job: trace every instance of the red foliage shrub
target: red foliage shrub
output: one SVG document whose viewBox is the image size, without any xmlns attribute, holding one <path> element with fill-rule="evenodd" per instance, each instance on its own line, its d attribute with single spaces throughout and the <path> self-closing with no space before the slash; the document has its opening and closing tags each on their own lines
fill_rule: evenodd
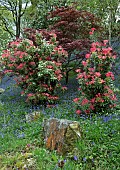
<svg viewBox="0 0 120 170">
<path fill-rule="evenodd" d="M 23 90 L 21 94 L 27 96 L 27 101 L 31 101 L 35 103 L 37 103 L 41 102 L 45 104 L 47 103 L 45 102 L 51 102 L 49 103 L 56 101 L 58 98 L 55 93 L 56 89 L 61 86 L 60 81 L 62 77 L 62 62 L 66 59 L 67 55 L 67 53 L 61 46 L 57 45 L 56 39 L 56 35 L 55 34 L 51 32 L 47 33 L 47 31 L 42 33 L 41 31 L 38 31 L 30 29 L 25 29 L 26 33 L 27 39 L 18 39 L 9 43 L 8 48 L 9 49 L 4 50 L 3 54 L 2 55 L 2 64 L 4 64 L 6 68 L 5 73 L 12 73 L 17 76 L 15 80 L 16 80 L 18 86 L 20 86 Z M 45 39 L 45 35 L 44 37 L 43 34 L 50 37 L 47 39 Z"/>
<path fill-rule="evenodd" d="M 82 11 L 77 10 L 73 7 L 67 6 L 69 7 L 65 7 L 57 8 L 53 11 L 49 13 L 48 19 L 54 18 L 55 20 L 54 24 L 49 27 L 49 29 L 54 31 L 57 36 L 57 39 L 59 43 L 68 53 L 68 59 L 64 66 L 66 71 L 66 79 L 68 79 L 68 75 L 69 71 L 74 70 L 79 66 L 84 57 L 84 52 L 82 53 L 79 52 L 81 51 L 85 51 L 85 53 L 88 48 L 89 50 L 90 45 L 89 32 L 91 28 L 93 28 L 97 30 L 98 32 L 102 29 L 101 28 L 99 25 L 100 20 L 97 18 L 92 14 L 89 12 L 81 10 Z M 71 54 L 74 54 L 74 57 L 71 57 Z M 71 68 L 71 61 L 72 63 L 75 62 L 73 63 Z M 76 54 L 76 51 L 80 51 L 78 52 Z"/>
</svg>

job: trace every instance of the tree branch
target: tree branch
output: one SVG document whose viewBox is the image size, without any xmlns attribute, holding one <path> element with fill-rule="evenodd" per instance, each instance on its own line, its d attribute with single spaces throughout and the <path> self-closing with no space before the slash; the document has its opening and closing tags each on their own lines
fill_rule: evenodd
<svg viewBox="0 0 120 170">
<path fill-rule="evenodd" d="M 24 15 L 26 9 L 28 4 L 28 1 L 27 1 L 24 9 L 20 16 L 20 17 Z"/>
<path fill-rule="evenodd" d="M 2 29 L 9 33 L 11 37 L 15 36 L 15 34 L 11 31 L 9 29 L 6 21 L 3 17 L 2 20 L 2 21 L 5 27 L 5 28 Z"/>
</svg>

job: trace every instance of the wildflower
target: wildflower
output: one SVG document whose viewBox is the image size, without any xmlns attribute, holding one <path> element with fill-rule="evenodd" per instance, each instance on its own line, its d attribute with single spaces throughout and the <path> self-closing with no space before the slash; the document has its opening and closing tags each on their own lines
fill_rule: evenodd
<svg viewBox="0 0 120 170">
<path fill-rule="evenodd" d="M 90 54 L 86 54 L 85 57 L 86 59 L 90 58 Z"/>
<path fill-rule="evenodd" d="M 95 72 L 95 76 L 98 77 L 102 76 L 101 75 L 100 72 Z"/>
<path fill-rule="evenodd" d="M 95 52 L 96 51 L 96 47 L 94 47 L 90 48 L 91 53 L 92 52 Z"/>
<path fill-rule="evenodd" d="M 60 98 L 57 96 L 50 96 L 49 95 L 48 100 L 58 100 Z"/>
<path fill-rule="evenodd" d="M 95 28 L 91 28 L 92 31 L 95 31 L 97 29 Z"/>
<path fill-rule="evenodd" d="M 5 74 L 8 73 L 13 72 L 13 70 L 5 70 L 4 72 Z"/>
<path fill-rule="evenodd" d="M 15 65 L 11 64 L 8 64 L 9 67 L 13 67 Z"/>
<path fill-rule="evenodd" d="M 24 95 L 25 94 L 23 90 L 21 93 L 21 95 Z"/>
<path fill-rule="evenodd" d="M 103 43 L 106 44 L 108 43 L 108 40 L 103 40 Z"/>
<path fill-rule="evenodd" d="M 106 82 L 104 80 L 100 78 L 99 81 L 100 84 L 102 84 Z"/>
<path fill-rule="evenodd" d="M 47 67 L 48 69 L 52 69 L 54 67 L 52 65 L 48 65 Z"/>
<path fill-rule="evenodd" d="M 95 98 L 92 98 L 91 101 L 91 103 L 95 103 Z"/>
<path fill-rule="evenodd" d="M 93 32 L 91 31 L 88 33 L 91 35 L 93 35 Z"/>
<path fill-rule="evenodd" d="M 91 28 L 91 31 L 89 33 L 91 36 L 93 34 L 96 29 L 97 28 Z"/>
<path fill-rule="evenodd" d="M 63 74 L 59 74 L 57 77 L 58 81 L 60 81 L 63 76 L 61 75 Z"/>
<path fill-rule="evenodd" d="M 112 79 L 113 80 L 114 80 L 114 76 L 112 72 L 108 72 L 107 74 L 106 72 L 106 77 L 111 77 Z"/>
<path fill-rule="evenodd" d="M 99 48 L 97 48 L 97 50 L 99 53 L 101 49 Z"/>
<path fill-rule="evenodd" d="M 25 134 L 23 132 L 22 134 L 18 134 L 17 137 L 20 138 L 25 138 Z"/>
<path fill-rule="evenodd" d="M 113 48 L 108 47 L 110 48 L 104 48 L 102 49 L 102 53 L 105 55 L 109 54 L 112 49 Z"/>
<path fill-rule="evenodd" d="M 68 87 L 64 86 L 62 88 L 63 92 L 65 90 L 67 90 L 67 88 Z"/>
<path fill-rule="evenodd" d="M 0 132 L 1 137 L 4 138 L 4 136 L 2 132 Z"/>
<path fill-rule="evenodd" d="M 61 73 L 61 69 L 60 71 L 59 69 L 55 71 L 56 76 L 57 75 Z"/>
<path fill-rule="evenodd" d="M 29 77 L 27 74 L 25 77 L 25 79 L 26 81 Z"/>
<path fill-rule="evenodd" d="M 111 98 L 111 100 L 117 101 L 117 99 L 115 95 L 113 95 L 109 98 Z"/>
<path fill-rule="evenodd" d="M 83 78 L 83 75 L 82 74 L 78 74 L 77 79 L 79 79 Z"/>
<path fill-rule="evenodd" d="M 56 66 L 61 66 L 63 64 L 59 62 L 54 62 Z"/>
<path fill-rule="evenodd" d="M 72 100 L 75 102 L 76 104 L 78 102 L 80 98 L 76 98 Z"/>
<path fill-rule="evenodd" d="M 35 95 L 32 93 L 27 94 L 28 97 L 31 97 Z"/>
<path fill-rule="evenodd" d="M 103 58 L 105 61 L 106 57 L 107 56 L 102 56 L 102 60 Z"/>
<path fill-rule="evenodd" d="M 94 68 L 88 68 L 88 70 L 92 72 L 93 70 L 94 72 Z"/>
<path fill-rule="evenodd" d="M 33 66 L 35 65 L 35 62 L 30 62 L 29 64 Z"/>
<path fill-rule="evenodd" d="M 108 42 L 108 40 L 103 40 L 103 46 L 107 46 L 106 45 Z"/>
<path fill-rule="evenodd" d="M 90 143 L 93 145 L 95 145 L 95 142 Z"/>
<path fill-rule="evenodd" d="M 103 122 L 105 122 L 105 123 L 111 120 L 112 118 L 112 116 L 103 116 L 102 119 L 103 117 Z"/>
<path fill-rule="evenodd" d="M 54 37 L 56 40 L 56 36 L 57 37 L 55 33 L 53 33 L 49 34 Z M 60 46 L 59 45 L 59 47 L 60 47 Z"/>
<path fill-rule="evenodd" d="M 51 95 L 47 93 L 42 93 L 43 96 L 47 96 L 47 97 Z"/>
<path fill-rule="evenodd" d="M 83 159 L 83 160 L 85 163 L 87 159 L 86 158 L 85 156 Z"/>
<path fill-rule="evenodd" d="M 93 105 L 91 103 L 90 108 L 92 110 L 94 110 L 95 109 Z"/>
<path fill-rule="evenodd" d="M 27 144 L 26 147 L 30 148 L 31 144 Z"/>
<path fill-rule="evenodd" d="M 15 58 L 11 57 L 9 58 L 11 62 L 15 62 L 17 60 Z"/>
<path fill-rule="evenodd" d="M 76 114 L 79 114 L 77 115 L 81 114 L 81 110 L 76 110 Z"/>
<path fill-rule="evenodd" d="M 79 69 L 74 70 L 78 73 L 82 71 Z"/>
<path fill-rule="evenodd" d="M 51 104 L 47 104 L 47 108 L 51 108 L 55 107 L 54 103 L 53 105 Z"/>
<path fill-rule="evenodd" d="M 85 110 L 86 115 L 87 114 L 90 114 L 90 110 Z"/>
<path fill-rule="evenodd" d="M 91 45 L 91 47 L 96 47 L 97 43 L 96 45 L 96 42 L 93 42 Z"/>
<path fill-rule="evenodd" d="M 89 103 L 89 100 L 85 98 L 85 99 L 82 100 L 81 104 L 82 106 Z"/>
<path fill-rule="evenodd" d="M 2 54 L 2 58 L 8 58 L 10 55 L 10 51 L 6 50 L 2 51 L 5 53 Z"/>
<path fill-rule="evenodd" d="M 83 61 L 82 62 L 83 66 L 86 67 L 87 66 L 87 62 Z"/>
<path fill-rule="evenodd" d="M 20 63 L 17 67 L 18 70 L 23 68 L 25 65 L 25 63 Z"/>
<path fill-rule="evenodd" d="M 116 55 L 113 55 L 112 58 L 115 59 L 116 59 Z"/>
<path fill-rule="evenodd" d="M 106 77 L 110 77 L 112 73 L 113 72 L 108 72 L 107 74 L 106 72 Z"/>
<path fill-rule="evenodd" d="M 88 77 L 86 74 L 86 72 L 83 72 L 83 75 L 86 80 Z"/>
<path fill-rule="evenodd" d="M 94 79 L 88 83 L 90 85 L 95 83 L 95 80 Z"/>
<path fill-rule="evenodd" d="M 72 158 L 76 161 L 79 159 L 77 158 L 79 157 L 75 156 Z"/>
</svg>

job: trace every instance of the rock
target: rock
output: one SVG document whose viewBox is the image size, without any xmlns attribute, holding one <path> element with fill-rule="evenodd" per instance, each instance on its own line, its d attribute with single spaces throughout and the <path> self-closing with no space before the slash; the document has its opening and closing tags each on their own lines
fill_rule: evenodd
<svg viewBox="0 0 120 170">
<path fill-rule="evenodd" d="M 5 89 L 1 88 L 0 89 L 0 94 L 4 93 Z"/>
<path fill-rule="evenodd" d="M 31 113 L 30 113 L 26 115 L 25 114 L 26 119 L 26 123 L 27 122 L 37 121 L 40 117 L 43 117 L 42 113 L 39 111 L 35 111 Z"/>
<path fill-rule="evenodd" d="M 80 137 L 81 139 L 81 134 L 80 124 L 76 121 L 72 121 L 64 119 L 61 119 L 52 118 L 44 120 L 43 126 L 43 130 L 45 143 L 47 149 L 53 150 L 57 150 L 57 152 L 63 155 L 64 154 L 66 154 L 70 152 L 75 148 L 75 144 Z"/>
</svg>

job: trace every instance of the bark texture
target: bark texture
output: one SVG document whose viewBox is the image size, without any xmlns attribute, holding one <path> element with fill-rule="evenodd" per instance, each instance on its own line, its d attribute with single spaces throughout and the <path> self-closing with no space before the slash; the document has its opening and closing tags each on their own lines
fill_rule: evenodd
<svg viewBox="0 0 120 170">
<path fill-rule="evenodd" d="M 46 148 L 52 150 L 57 150 L 57 152 L 61 154 L 65 154 L 70 152 L 74 149 L 75 145 L 75 144 L 80 137 L 81 139 L 81 133 L 80 124 L 76 121 L 72 121 L 64 119 L 60 119 L 53 118 L 49 119 L 44 120 L 43 128 L 44 132 L 44 136 Z"/>
</svg>

